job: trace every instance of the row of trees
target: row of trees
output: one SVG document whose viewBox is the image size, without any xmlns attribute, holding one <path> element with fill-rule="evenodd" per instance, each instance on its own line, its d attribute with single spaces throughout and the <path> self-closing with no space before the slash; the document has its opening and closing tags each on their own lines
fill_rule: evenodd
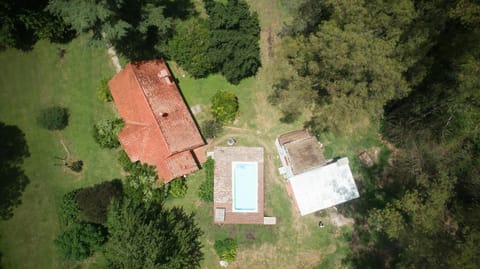
<svg viewBox="0 0 480 269">
<path fill-rule="evenodd" d="M 477 126 L 480 121 L 480 33 L 478 29 L 480 4 L 471 0 L 445 1 L 404 0 L 399 1 L 321 1 L 305 0 L 300 4 L 292 23 L 285 26 L 282 32 L 285 55 L 295 72 L 281 78 L 274 86 L 270 102 L 279 106 L 284 115 L 281 120 L 287 122 L 296 120 L 305 107 L 314 113 L 306 125 L 316 132 L 333 131 L 338 135 L 352 135 L 353 131 L 369 128 L 377 128 L 387 140 L 397 146 L 390 163 L 368 170 L 362 177 L 361 198 L 343 211 L 357 219 L 352 239 L 352 252 L 347 261 L 355 268 L 474 268 L 478 266 L 479 250 L 473 246 L 479 243 L 480 181 L 479 175 L 480 131 Z"/>
<path fill-rule="evenodd" d="M 2 25 L 0 32 L 0 49 L 14 47 L 26 50 L 30 50 L 39 38 L 48 39 L 54 42 L 68 42 L 79 33 L 88 32 L 92 34 L 92 44 L 113 44 L 118 52 L 133 61 L 145 60 L 163 57 L 168 57 L 176 61 L 194 77 L 204 77 L 210 74 L 220 72 L 232 83 L 237 84 L 244 78 L 254 75 L 260 66 L 259 43 L 260 28 L 256 13 L 251 13 L 245 0 L 229 0 L 224 3 L 211 0 L 205 0 L 204 5 L 208 18 L 203 18 L 198 15 L 191 0 L 173 1 L 156 1 L 152 0 L 136 1 L 72 1 L 68 0 L 12 1 L 1 0 L 0 21 Z"/>
</svg>

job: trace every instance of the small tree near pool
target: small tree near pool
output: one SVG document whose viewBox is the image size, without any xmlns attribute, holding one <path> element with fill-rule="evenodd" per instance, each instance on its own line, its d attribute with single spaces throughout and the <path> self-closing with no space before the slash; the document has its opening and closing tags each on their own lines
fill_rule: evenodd
<svg viewBox="0 0 480 269">
<path fill-rule="evenodd" d="M 229 91 L 225 91 L 221 90 L 216 92 L 216 94 L 212 97 L 211 101 L 212 105 L 211 107 L 211 111 L 216 121 L 224 125 L 227 124 L 232 123 L 237 115 L 239 109 L 239 105 L 237 96 L 233 92 Z"/>
<path fill-rule="evenodd" d="M 229 263 L 233 262 L 235 260 L 237 247 L 237 243 L 234 239 L 230 238 L 225 238 L 227 239 L 220 240 L 216 240 L 214 244 L 214 248 L 217 254 L 220 258 L 221 260 L 226 261 Z"/>
</svg>

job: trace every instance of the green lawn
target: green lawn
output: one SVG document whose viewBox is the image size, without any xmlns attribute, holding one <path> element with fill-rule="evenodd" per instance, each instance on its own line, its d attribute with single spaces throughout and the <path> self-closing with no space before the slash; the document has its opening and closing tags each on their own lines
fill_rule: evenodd
<svg viewBox="0 0 480 269">
<path fill-rule="evenodd" d="M 93 123 L 99 119 L 112 117 L 114 113 L 111 105 L 99 102 L 96 97 L 95 90 L 98 81 L 104 76 L 109 77 L 114 72 L 104 48 L 93 48 L 87 45 L 87 38 L 79 38 L 67 45 L 53 45 L 43 41 L 39 42 L 31 52 L 22 52 L 15 50 L 8 50 L 0 54 L 0 120 L 8 124 L 18 125 L 25 133 L 31 156 L 26 161 L 24 167 L 30 181 L 22 197 L 23 203 L 15 210 L 13 219 L 0 223 L 1 234 L 0 250 L 3 254 L 2 262 L 6 268 L 63 268 L 67 266 L 58 259 L 52 242 L 59 230 L 57 214 L 57 203 L 63 194 L 73 189 L 118 177 L 120 170 L 116 163 L 114 152 L 100 149 L 94 141 L 91 134 Z M 68 108 L 70 113 L 70 123 L 64 131 L 50 132 L 36 126 L 35 117 L 40 109 L 53 104 L 59 104 Z M 66 171 L 62 166 L 54 166 L 56 156 L 65 157 L 66 153 L 60 141 L 64 142 L 71 154 L 72 159 L 80 159 L 84 161 L 84 169 L 79 175 Z M 65 56 L 61 59 L 58 53 L 58 48 L 66 48 Z"/>
</svg>

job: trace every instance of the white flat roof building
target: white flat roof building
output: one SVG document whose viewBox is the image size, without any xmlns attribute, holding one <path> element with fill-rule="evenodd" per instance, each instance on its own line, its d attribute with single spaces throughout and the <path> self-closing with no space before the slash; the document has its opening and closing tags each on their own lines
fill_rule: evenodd
<svg viewBox="0 0 480 269">
<path fill-rule="evenodd" d="M 323 156 L 323 146 L 317 141 L 315 137 L 310 136 L 307 131 L 296 131 L 279 136 L 275 142 L 283 167 L 279 170 L 287 179 L 298 208 L 302 216 L 346 202 L 359 197 L 359 194 L 354 179 L 349 166 L 348 158 L 342 158 L 336 161 L 330 160 L 325 160 Z"/>
</svg>

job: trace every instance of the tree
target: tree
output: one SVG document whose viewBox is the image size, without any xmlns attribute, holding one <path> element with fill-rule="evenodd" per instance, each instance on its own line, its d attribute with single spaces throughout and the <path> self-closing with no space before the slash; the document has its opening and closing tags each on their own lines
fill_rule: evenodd
<svg viewBox="0 0 480 269">
<path fill-rule="evenodd" d="M 40 111 L 40 113 L 37 118 L 37 122 L 39 126 L 49 130 L 61 130 L 65 128 L 68 124 L 69 116 L 68 109 L 60 106 L 53 106 L 44 109 Z"/>
<path fill-rule="evenodd" d="M 132 167 L 129 175 L 126 177 L 125 192 L 128 197 L 133 200 L 139 202 L 141 201 L 146 202 L 158 202 L 162 200 L 162 198 L 166 198 L 168 191 L 166 192 L 158 178 L 156 168 L 147 164 L 142 164 L 138 162 Z"/>
<path fill-rule="evenodd" d="M 211 106 L 211 111 L 215 119 L 215 121 L 221 124 L 227 124 L 232 123 L 237 115 L 239 107 L 238 99 L 234 93 L 230 91 L 217 91 L 211 100 L 212 105 Z"/>
<path fill-rule="evenodd" d="M 188 187 L 186 183 L 186 179 L 184 178 L 177 178 L 179 179 L 174 179 L 174 180 L 168 183 L 169 187 L 169 195 L 170 193 L 173 197 L 180 198 L 185 197 L 186 194 L 188 190 Z"/>
<path fill-rule="evenodd" d="M 65 194 L 62 198 L 62 200 L 59 209 L 59 216 L 62 224 L 67 227 L 80 222 L 80 215 L 81 211 L 76 200 L 76 196 L 79 190 L 75 190 Z"/>
<path fill-rule="evenodd" d="M 200 18 L 193 18 L 186 21 L 178 23 L 176 26 L 174 35 L 168 44 L 168 55 L 172 58 L 193 77 L 198 78 L 204 77 L 215 71 L 208 53 L 210 46 L 210 31 L 207 20 Z"/>
<path fill-rule="evenodd" d="M 107 220 L 107 216 L 108 208 L 114 200 L 121 200 L 123 195 L 122 182 L 117 179 L 112 181 L 102 182 L 91 187 L 83 188 L 77 191 L 75 196 L 75 200 L 79 208 L 81 217 L 88 222 L 100 224 L 105 224 Z"/>
<path fill-rule="evenodd" d="M 15 1 L 1 0 L 0 3 L 0 50 L 12 47 L 24 50 L 28 50 L 32 49 L 37 40 L 43 38 L 48 39 L 53 42 L 65 42 L 70 40 L 76 35 L 74 31 L 58 17 L 50 14 L 44 10 L 48 2 L 47 0 L 37 0 Z"/>
<path fill-rule="evenodd" d="M 127 200 L 122 204 L 118 204 L 110 211 L 108 220 L 109 240 L 105 246 L 104 255 L 108 268 L 180 268 L 198 268 L 203 255 L 201 249 L 200 237 L 202 233 L 194 221 L 193 214 L 188 215 L 180 208 L 175 207 L 168 210 L 161 205 L 137 202 Z"/>
<path fill-rule="evenodd" d="M 198 195 L 201 199 L 207 202 L 212 202 L 214 197 L 213 198 L 214 180 L 214 161 L 213 159 L 209 157 L 203 166 L 203 170 L 205 170 L 205 181 L 201 184 L 199 188 Z"/>
<path fill-rule="evenodd" d="M 83 223 L 77 223 L 57 237 L 54 242 L 56 247 L 60 254 L 64 259 L 71 260 L 81 260 L 86 258 L 92 255 L 94 251 L 98 250 L 105 241 L 105 236 L 99 227 L 91 224 Z"/>
<path fill-rule="evenodd" d="M 237 84 L 244 78 L 255 75 L 260 65 L 260 54 L 259 43 L 260 29 L 257 14 L 249 11 L 248 4 L 242 0 L 228 0 L 226 4 L 216 1 L 209 0 L 205 2 L 205 8 L 209 17 L 209 24 L 211 36 L 208 57 L 212 61 L 215 70 L 219 70 L 231 84 Z"/>
<path fill-rule="evenodd" d="M 93 31 L 93 41 L 99 41 L 104 37 L 107 42 L 113 44 L 119 52 L 126 56 L 131 60 L 143 60 L 158 57 L 165 51 L 164 46 L 172 28 L 172 18 L 165 16 L 165 4 L 169 3 L 165 1 L 122 1 L 118 0 L 112 1 L 86 1 L 50 0 L 47 9 L 51 13 L 62 18 L 78 32 L 84 32 Z M 180 6 L 180 13 L 183 8 L 189 8 Z"/>
<path fill-rule="evenodd" d="M 25 134 L 16 126 L 10 125 L 0 122 L 0 219 L 6 220 L 12 217 L 14 208 L 21 204 L 21 196 L 29 182 L 28 178 L 21 167 L 25 158 L 30 156 L 28 145 L 25 138 Z"/>
<path fill-rule="evenodd" d="M 105 119 L 99 121 L 94 125 L 93 132 L 93 136 L 96 142 L 103 148 L 117 148 L 120 144 L 118 140 L 118 134 L 123 127 L 124 124 L 122 119 Z"/>
</svg>

